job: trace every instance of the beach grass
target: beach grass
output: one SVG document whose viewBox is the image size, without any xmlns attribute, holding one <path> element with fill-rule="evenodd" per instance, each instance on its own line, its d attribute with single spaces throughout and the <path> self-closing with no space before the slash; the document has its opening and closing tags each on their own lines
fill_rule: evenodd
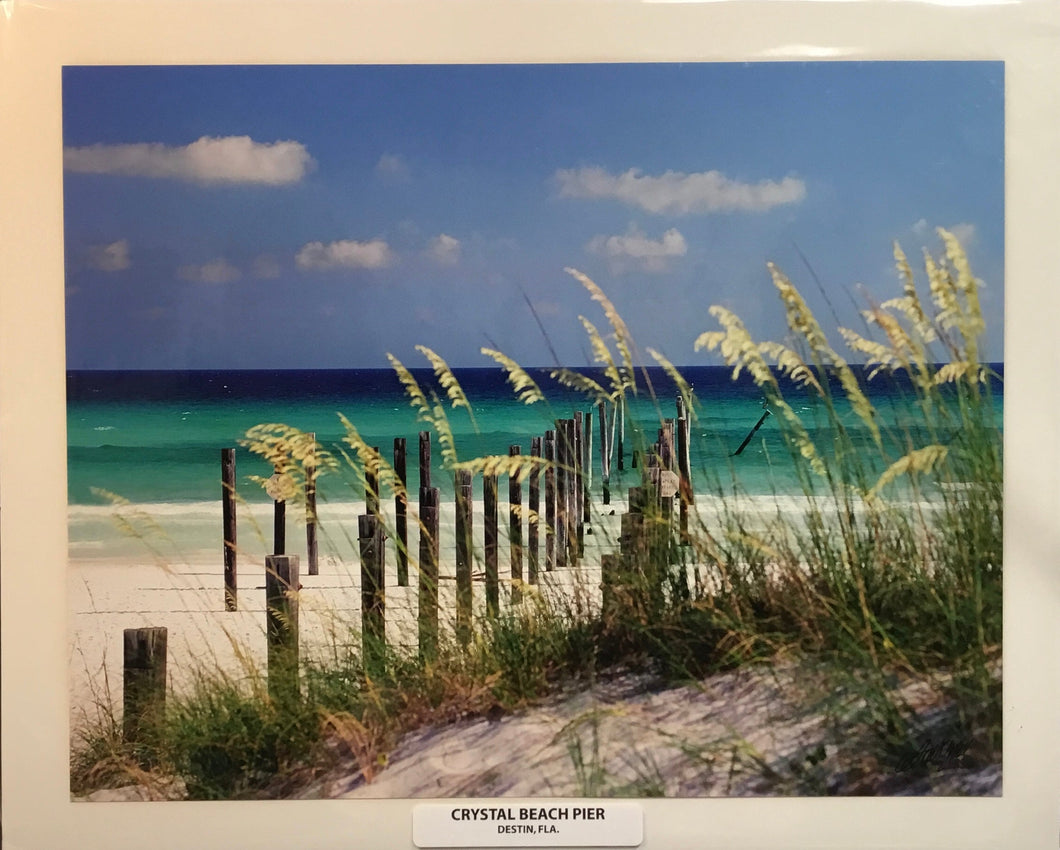
<svg viewBox="0 0 1060 850">
<path fill-rule="evenodd" d="M 786 342 L 756 342 L 738 317 L 718 306 L 710 310 L 721 328 L 702 334 L 695 347 L 718 351 L 736 375 L 750 373 L 783 435 L 787 456 L 774 461 L 794 469 L 803 490 L 798 510 L 769 508 L 721 486 L 712 511 L 693 511 L 687 536 L 679 537 L 658 505 L 644 509 L 654 543 L 623 563 L 605 604 L 588 584 L 559 595 L 520 586 L 522 601 L 492 616 L 478 617 L 468 642 L 442 637 L 434 654 L 387 646 L 366 653 L 354 629 L 325 656 L 303 663 L 301 690 L 282 699 L 270 694 L 265 673 L 250 666 L 240 678 L 204 669 L 189 692 L 171 697 L 164 718 L 134 745 L 123 742 L 113 710 L 103 704 L 72 754 L 72 790 L 78 794 L 120 780 L 144 784 L 146 776 L 179 777 L 191 798 L 218 799 L 278 796 L 342 758 L 352 758 L 368 784 L 386 768 L 388 754 L 411 729 L 515 712 L 561 693 L 626 673 L 648 676 L 656 688 L 703 681 L 723 671 L 782 663 L 799 665 L 799 699 L 850 745 L 835 760 L 813 750 L 778 766 L 747 744 L 728 742 L 732 763 L 758 764 L 786 793 L 831 793 L 825 766 L 861 777 L 862 793 L 881 792 L 894 774 L 926 776 L 957 764 L 966 769 L 998 764 L 1001 756 L 1002 466 L 1000 423 L 994 421 L 988 368 L 979 362 L 978 341 L 985 327 L 968 258 L 953 235 L 941 230 L 943 256 L 924 258 L 929 295 L 922 299 L 909 261 L 894 247 L 902 294 L 864 311 L 867 333 L 836 329 L 873 377 L 865 382 L 836 350 L 797 288 L 778 268 L 769 269 L 791 332 Z M 296 429 L 270 424 L 247 434 L 247 445 L 293 482 L 292 495 L 309 474 L 343 474 L 362 487 L 367 475 L 391 496 L 403 487 L 394 471 L 346 420 L 344 449 L 331 454 Z M 582 319 L 602 382 L 563 368 L 552 376 L 614 412 L 632 395 L 652 394 L 628 328 L 605 293 L 589 277 L 572 272 L 604 314 L 610 334 Z M 436 437 L 447 469 L 525 477 L 542 462 L 527 456 L 459 459 L 449 416 L 471 414 L 471 406 L 443 358 L 424 348 L 438 384 L 424 389 L 402 363 L 390 358 L 422 422 Z M 604 725 L 591 713 L 567 731 L 570 771 L 583 795 L 659 796 L 667 786 L 648 756 L 636 766 L 634 782 L 610 777 L 599 756 Z M 883 430 L 871 384 L 897 375 L 911 388 L 920 418 L 900 430 Z M 520 403 L 548 403 L 526 371 L 500 351 L 483 351 L 505 370 Z M 648 351 L 672 375 L 693 416 L 699 401 L 668 360 Z M 716 741 L 678 740 L 690 759 L 705 759 Z M 594 542 L 618 550 L 617 538 Z"/>
</svg>

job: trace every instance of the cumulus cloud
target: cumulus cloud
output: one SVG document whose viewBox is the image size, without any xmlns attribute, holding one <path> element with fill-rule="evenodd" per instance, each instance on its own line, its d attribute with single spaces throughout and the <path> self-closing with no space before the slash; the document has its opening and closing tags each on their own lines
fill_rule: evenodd
<svg viewBox="0 0 1060 850">
<path fill-rule="evenodd" d="M 427 254 L 436 264 L 450 266 L 458 263 L 461 255 L 461 242 L 455 238 L 443 233 L 432 239 L 428 245 Z"/>
<path fill-rule="evenodd" d="M 631 270 L 638 270 L 654 273 L 668 272 L 672 260 L 687 254 L 687 244 L 682 234 L 675 228 L 668 229 L 658 240 L 651 239 L 638 228 L 631 225 L 626 234 L 609 236 L 597 235 L 585 246 L 590 252 L 606 258 L 613 272 L 619 273 Z"/>
<path fill-rule="evenodd" d="M 976 228 L 974 224 L 968 223 L 959 223 L 945 228 L 954 234 L 961 243 L 963 247 L 968 248 L 972 243 L 976 236 Z"/>
<path fill-rule="evenodd" d="M 172 146 L 160 143 L 100 144 L 84 147 L 68 147 L 64 149 L 64 167 L 70 172 L 184 180 L 206 184 L 252 184 L 281 185 L 299 182 L 315 165 L 305 146 L 296 141 L 256 142 L 248 136 L 203 137 L 186 146 Z"/>
<path fill-rule="evenodd" d="M 387 267 L 394 262 L 394 254 L 387 242 L 380 238 L 365 242 L 350 240 L 341 240 L 328 243 L 318 242 L 307 243 L 300 249 L 295 258 L 298 267 L 307 270 L 323 270 L 341 268 L 363 268 L 374 269 Z"/>
<path fill-rule="evenodd" d="M 764 212 L 778 206 L 801 202 L 807 193 L 804 182 L 792 176 L 778 181 L 766 180 L 755 183 L 746 183 L 731 179 L 716 170 L 693 173 L 669 171 L 657 176 L 645 175 L 638 169 L 632 169 L 620 174 L 611 174 L 598 166 L 578 169 L 558 170 L 555 175 L 560 197 L 617 200 L 655 214 L 684 214 L 734 212 Z"/>
<path fill-rule="evenodd" d="M 375 169 L 376 174 L 383 178 L 398 181 L 405 181 L 411 179 L 411 171 L 409 165 L 402 156 L 395 154 L 384 153 L 379 159 L 376 164 Z"/>
<path fill-rule="evenodd" d="M 86 253 L 86 262 L 89 267 L 100 271 L 109 272 L 123 271 L 131 266 L 128 240 L 123 239 L 107 244 L 90 246 Z"/>
<path fill-rule="evenodd" d="M 955 235 L 964 247 L 968 248 L 976 238 L 976 227 L 973 223 L 963 222 L 943 227 Z M 936 234 L 935 228 L 930 225 L 926 219 L 922 218 L 913 225 L 912 230 L 915 236 L 921 239 L 925 239 Z"/>
<path fill-rule="evenodd" d="M 239 269 L 223 258 L 219 258 L 200 265 L 193 264 L 181 266 L 177 272 L 178 277 L 184 280 L 196 283 L 213 284 L 225 284 L 239 279 L 243 276 Z"/>
</svg>

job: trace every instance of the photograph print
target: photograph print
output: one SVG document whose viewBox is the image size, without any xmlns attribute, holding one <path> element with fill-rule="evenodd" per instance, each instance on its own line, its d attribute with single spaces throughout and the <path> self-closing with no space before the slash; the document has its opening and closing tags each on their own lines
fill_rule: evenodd
<svg viewBox="0 0 1060 850">
<path fill-rule="evenodd" d="M 325 798 L 995 796 L 1002 794 L 1002 430 L 1004 395 L 1004 64 L 1000 62 L 866 62 L 253 66 L 65 66 L 62 77 L 67 405 L 70 795 L 76 802 Z"/>
</svg>

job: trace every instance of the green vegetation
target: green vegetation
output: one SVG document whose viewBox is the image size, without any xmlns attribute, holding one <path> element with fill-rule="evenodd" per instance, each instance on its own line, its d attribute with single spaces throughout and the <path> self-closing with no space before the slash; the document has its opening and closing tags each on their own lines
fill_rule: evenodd
<svg viewBox="0 0 1060 850">
<path fill-rule="evenodd" d="M 753 341 L 739 318 L 719 306 L 710 309 L 721 329 L 701 335 L 695 347 L 718 351 L 735 374 L 749 372 L 774 413 L 807 498 L 805 513 L 763 512 L 733 494 L 714 517 L 695 519 L 682 546 L 658 508 L 645 508 L 652 542 L 616 573 L 607 605 L 594 604 L 588 588 L 564 596 L 534 592 L 497 618 L 479 620 L 467 647 L 443 640 L 433 658 L 387 650 L 384 664 L 366 676 L 356 633 L 325 660 L 304 664 L 301 693 L 280 702 L 270 697 L 262 673 L 251 670 L 242 681 L 205 673 L 192 693 L 171 698 L 165 719 L 135 746 L 121 742 L 120 727 L 106 707 L 72 758 L 73 791 L 163 774 L 180 776 L 192 798 L 272 797 L 340 754 L 352 754 L 368 782 L 381 770 L 401 734 L 419 726 L 517 710 L 563 688 L 588 685 L 616 670 L 648 674 L 664 684 L 695 682 L 720 671 L 778 661 L 799 664 L 802 703 L 850 738 L 845 765 L 883 776 L 899 772 L 927 775 L 954 760 L 944 742 L 960 741 L 964 768 L 998 763 L 1001 751 L 1002 467 L 1000 425 L 993 420 L 988 371 L 978 360 L 978 339 L 984 329 L 975 282 L 958 241 L 944 231 L 945 256 L 924 260 L 931 299 L 921 300 L 909 262 L 895 247 L 903 294 L 863 313 L 879 338 L 839 331 L 872 374 L 903 373 L 915 393 L 922 420 L 900 433 L 883 433 L 870 388 L 833 348 L 799 292 L 778 269 L 770 268 L 791 332 L 789 344 Z M 334 457 L 284 426 L 264 426 L 248 435 L 248 445 L 284 472 L 370 471 L 390 493 L 401 486 L 393 471 L 346 422 L 348 451 Z M 606 295 L 589 279 L 574 273 L 603 311 L 612 333 L 605 338 L 588 320 L 582 320 L 607 385 L 562 368 L 555 378 L 615 407 L 629 395 L 652 392 L 639 377 L 630 333 Z M 446 407 L 471 407 L 443 358 L 426 349 L 441 391 L 423 390 L 402 363 L 390 358 L 421 418 L 436 433 L 447 468 L 525 476 L 538 460 L 523 456 L 458 460 Z M 590 713 L 564 732 L 573 774 L 584 794 L 660 794 L 666 785 L 650 761 L 638 766 L 636 783 L 613 782 L 599 759 L 600 718 Z M 827 793 L 823 750 L 800 754 L 778 769 L 746 743 L 727 741 L 732 762 L 759 763 L 779 788 L 801 793 Z M 525 371 L 499 351 L 485 351 L 507 371 L 519 401 L 540 403 L 543 394 Z M 825 423 L 808 429 L 789 388 L 793 382 Z M 691 758 L 714 764 L 713 742 L 680 741 Z M 693 411 L 697 402 L 668 360 L 648 351 L 676 380 Z M 847 423 L 851 413 L 861 421 L 870 443 L 855 440 Z M 910 699 L 908 683 L 922 683 L 929 695 Z M 926 722 L 922 706 L 940 709 Z"/>
</svg>

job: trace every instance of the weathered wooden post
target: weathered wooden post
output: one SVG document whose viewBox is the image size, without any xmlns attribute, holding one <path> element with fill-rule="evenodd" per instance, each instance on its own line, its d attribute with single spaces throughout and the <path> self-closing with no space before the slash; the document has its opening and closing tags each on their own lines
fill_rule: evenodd
<svg viewBox="0 0 1060 850">
<path fill-rule="evenodd" d="M 125 742 L 136 742 L 141 734 L 163 718 L 165 707 L 168 633 L 166 627 L 125 629 L 123 635 L 123 735 Z"/>
<path fill-rule="evenodd" d="M 509 475 L 509 517 L 510 563 L 512 583 L 511 600 L 513 604 L 521 601 L 521 590 L 519 586 L 523 579 L 522 560 L 523 556 L 522 513 L 522 490 L 521 481 L 518 475 Z M 517 457 L 521 455 L 521 447 L 517 445 L 510 445 L 509 450 L 509 457 Z"/>
<path fill-rule="evenodd" d="M 226 448 L 221 450 L 222 481 L 222 509 L 225 611 L 237 611 L 237 532 L 235 448 Z"/>
<path fill-rule="evenodd" d="M 459 642 L 465 646 L 470 640 L 472 619 L 472 582 L 471 575 L 473 544 L 472 497 L 472 477 L 470 471 L 458 470 L 455 477 L 456 588 L 457 592 L 456 635 Z"/>
<path fill-rule="evenodd" d="M 488 474 L 483 476 L 484 515 L 484 548 L 486 595 L 486 608 L 488 617 L 496 617 L 499 613 L 498 523 L 498 480 L 496 474 Z"/>
<path fill-rule="evenodd" d="M 420 525 L 419 548 L 418 623 L 419 646 L 421 657 L 428 660 L 435 657 L 437 649 L 438 625 L 438 576 L 439 554 L 439 488 L 424 486 L 419 489 L 419 509 Z"/>
<path fill-rule="evenodd" d="M 677 445 L 678 467 L 680 482 L 680 540 L 683 545 L 688 545 L 690 541 L 688 528 L 690 505 L 694 504 L 694 491 L 691 478 L 690 449 L 690 413 L 686 408 L 684 397 L 679 395 L 677 399 L 678 416 L 677 423 Z"/>
<path fill-rule="evenodd" d="M 583 441 L 583 454 L 581 459 L 583 476 L 583 523 L 591 523 L 591 492 L 593 484 L 592 477 L 593 435 L 592 423 L 593 411 L 585 411 Z"/>
<path fill-rule="evenodd" d="M 547 571 L 553 571 L 556 566 L 556 469 L 557 463 L 556 430 L 546 430 L 544 440 L 544 455 L 546 463 L 545 476 L 545 562 Z"/>
<path fill-rule="evenodd" d="M 395 494 L 395 527 L 397 538 L 396 546 L 397 554 L 397 585 L 404 587 L 408 586 L 408 547 L 407 512 L 408 503 L 407 484 L 406 441 L 405 437 L 396 437 L 394 441 L 394 468 L 401 485 L 399 490 Z"/>
<path fill-rule="evenodd" d="M 556 498 L 555 517 L 555 563 L 557 567 L 566 567 L 568 563 L 568 550 L 569 520 L 568 505 L 569 501 L 570 455 L 569 437 L 567 428 L 568 420 L 556 420 L 556 434 L 555 447 L 556 457 L 555 494 Z"/>
<path fill-rule="evenodd" d="M 619 471 L 623 471 L 624 467 L 624 449 L 625 427 L 625 404 L 624 397 L 620 395 L 616 402 L 615 416 L 617 420 L 618 437 L 617 438 L 617 467 Z"/>
<path fill-rule="evenodd" d="M 605 401 L 601 400 L 598 404 L 599 414 L 602 493 L 602 505 L 610 505 L 610 468 L 611 460 L 609 439 L 610 435 L 608 431 Z"/>
<path fill-rule="evenodd" d="M 365 496 L 366 512 L 378 518 L 380 514 L 379 460 L 381 456 L 379 447 L 372 447 L 372 454 L 365 466 Z"/>
<path fill-rule="evenodd" d="M 285 553 L 285 538 L 286 520 L 283 477 L 278 468 L 266 486 L 266 492 L 274 500 L 274 534 L 273 555 L 281 555 Z"/>
<path fill-rule="evenodd" d="M 298 555 L 276 554 L 265 558 L 267 658 L 269 694 L 274 698 L 286 698 L 297 696 L 299 688 L 299 605 L 297 593 L 300 588 Z"/>
<path fill-rule="evenodd" d="M 385 653 L 385 537 L 379 517 L 371 513 L 358 516 L 358 534 L 361 565 L 362 643 L 365 672 L 371 675 L 378 675 L 383 669 Z"/>
<path fill-rule="evenodd" d="M 309 433 L 308 436 L 312 444 L 305 461 L 306 536 L 307 540 L 307 569 L 309 575 L 318 575 L 319 571 L 318 562 L 317 522 L 316 505 L 316 469 L 315 450 L 316 446 L 315 433 Z"/>
<path fill-rule="evenodd" d="M 430 488 L 431 484 L 431 437 L 429 431 L 421 431 L 419 434 L 419 488 Z"/>
<path fill-rule="evenodd" d="M 528 558 L 528 582 L 535 585 L 538 581 L 539 563 L 540 494 L 540 465 L 535 462 L 530 472 L 528 489 L 529 509 L 527 546 Z M 542 455 L 542 438 L 536 436 L 531 438 L 531 457 L 540 459 Z"/>
<path fill-rule="evenodd" d="M 580 460 L 580 438 L 578 426 L 578 418 L 567 420 L 568 454 L 568 461 L 570 465 L 570 473 L 567 479 L 568 488 L 567 503 L 567 535 L 568 561 L 571 566 L 576 566 L 583 547 L 581 518 L 582 500 L 580 491 L 581 487 Z"/>
<path fill-rule="evenodd" d="M 573 498 L 574 516 L 578 538 L 578 550 L 581 555 L 583 545 L 582 534 L 582 527 L 584 519 L 584 465 L 583 461 L 584 449 L 584 414 L 580 411 L 576 411 L 574 417 L 574 467 Z"/>
</svg>

